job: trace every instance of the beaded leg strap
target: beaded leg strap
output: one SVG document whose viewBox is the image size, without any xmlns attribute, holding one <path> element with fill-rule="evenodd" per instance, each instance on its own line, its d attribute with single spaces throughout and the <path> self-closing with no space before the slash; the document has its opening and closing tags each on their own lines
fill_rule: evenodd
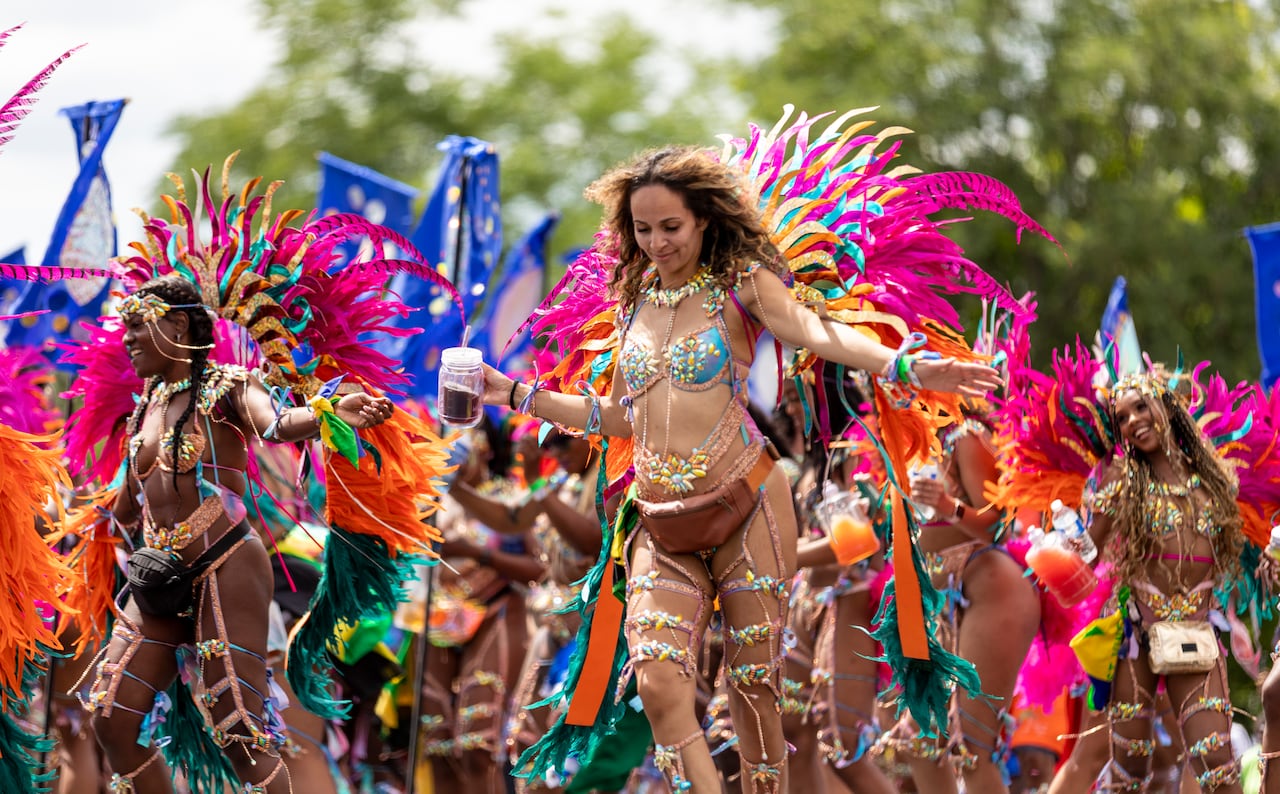
<svg viewBox="0 0 1280 794">
<path fill-rule="evenodd" d="M 781 776 L 787 760 L 786 753 L 776 762 L 764 761 L 754 762 L 742 757 L 742 773 L 750 783 L 752 792 L 760 794 L 778 794 L 781 790 Z"/>
<path fill-rule="evenodd" d="M 1149 771 L 1141 778 L 1133 776 L 1120 765 L 1113 760 L 1104 768 L 1103 775 L 1108 776 L 1108 782 L 1101 785 L 1097 790 L 1101 792 L 1110 792 L 1116 794 L 1127 794 L 1147 791 L 1153 779 L 1153 773 Z"/>
<path fill-rule="evenodd" d="M 1241 774 L 1241 765 L 1239 760 L 1234 760 L 1228 763 L 1208 769 L 1197 775 L 1197 780 L 1202 790 L 1206 792 L 1212 792 L 1223 786 L 1239 782 Z"/>
<path fill-rule="evenodd" d="M 687 792 L 692 790 L 692 783 L 685 778 L 685 770 L 681 753 L 685 748 L 698 741 L 704 739 L 704 733 L 700 730 L 671 745 L 655 744 L 654 753 L 654 764 L 664 775 L 667 779 L 673 792 Z"/>
<path fill-rule="evenodd" d="M 268 776 L 257 783 L 245 783 L 242 790 L 242 794 L 268 794 L 268 788 L 280 775 L 282 770 L 288 782 L 288 790 L 292 792 L 291 780 L 287 765 L 282 757 L 278 756 L 274 756 L 276 764 Z"/>
<path fill-rule="evenodd" d="M 833 708 L 829 708 L 828 725 L 818 731 L 817 738 L 819 745 L 828 761 L 838 769 L 842 769 L 860 761 L 875 743 L 881 734 L 880 728 L 873 716 L 853 707 L 833 701 Z M 852 746 L 845 744 L 845 734 L 852 734 Z M 841 719 L 842 714 L 854 714 L 853 720 Z"/>
<path fill-rule="evenodd" d="M 280 705 L 271 692 L 271 672 L 262 656 L 230 641 L 216 578 L 210 575 L 205 581 L 205 593 L 212 604 L 215 636 L 196 643 L 196 657 L 204 690 L 196 700 L 212 739 L 222 747 L 237 743 L 245 749 L 273 755 L 288 737 L 279 714 Z M 261 692 L 236 674 L 236 653 L 255 661 L 266 671 L 267 692 Z M 217 718 L 213 710 L 227 693 L 233 700 L 225 717 Z M 220 662 L 221 678 L 210 683 L 207 667 L 214 659 Z M 258 699 L 260 712 L 251 711 L 246 702 L 247 693 Z M 244 733 L 232 733 L 239 725 Z"/>
<path fill-rule="evenodd" d="M 1110 735 L 1111 755 L 1107 768 L 1110 772 L 1110 787 L 1102 790 L 1117 792 L 1131 792 L 1146 791 L 1152 780 L 1151 761 L 1156 744 L 1152 738 L 1132 738 L 1121 735 L 1116 729 L 1118 723 L 1140 721 L 1151 721 L 1154 711 L 1147 705 L 1141 702 L 1116 701 L 1109 705 L 1107 711 L 1108 727 Z M 1118 754 L 1123 754 L 1126 759 L 1144 759 L 1145 771 L 1142 777 L 1137 777 L 1119 762 Z"/>
<path fill-rule="evenodd" d="M 113 774 L 109 782 L 108 789 L 111 794 L 132 794 L 136 791 L 133 781 L 162 756 L 157 749 L 150 757 L 131 772 L 123 775 L 119 774 Z"/>
<path fill-rule="evenodd" d="M 1260 753 L 1258 758 L 1261 777 L 1261 791 L 1266 791 L 1266 784 L 1268 769 L 1268 762 L 1273 759 L 1280 758 L 1280 750 Z"/>
</svg>

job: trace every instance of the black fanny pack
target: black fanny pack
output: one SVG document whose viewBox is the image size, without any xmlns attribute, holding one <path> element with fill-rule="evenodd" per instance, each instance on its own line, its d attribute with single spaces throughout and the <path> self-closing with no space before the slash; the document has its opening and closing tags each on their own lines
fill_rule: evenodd
<svg viewBox="0 0 1280 794">
<path fill-rule="evenodd" d="M 198 577 L 251 531 L 248 523 L 243 521 L 226 533 L 189 565 L 169 552 L 149 547 L 142 547 L 132 552 L 127 565 L 127 579 L 132 596 L 140 611 L 149 615 L 168 617 L 183 616 L 191 611 L 194 601 L 194 585 Z"/>
</svg>

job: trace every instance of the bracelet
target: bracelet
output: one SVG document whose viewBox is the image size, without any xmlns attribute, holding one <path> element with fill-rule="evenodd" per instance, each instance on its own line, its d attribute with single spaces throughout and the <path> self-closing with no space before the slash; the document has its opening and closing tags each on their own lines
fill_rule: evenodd
<svg viewBox="0 0 1280 794">
<path fill-rule="evenodd" d="M 954 506 L 950 520 L 952 524 L 964 519 L 966 512 L 966 507 L 962 501 L 958 499 L 954 499 Z"/>
<path fill-rule="evenodd" d="M 517 406 L 515 400 L 516 389 L 520 382 L 514 379 L 513 379 L 509 394 L 508 403 L 510 409 L 517 410 Z"/>
<path fill-rule="evenodd" d="M 534 399 L 538 389 L 537 379 L 535 378 L 534 382 L 530 385 L 530 389 L 527 395 L 521 400 L 517 409 L 518 412 L 529 416 L 534 416 Z"/>
</svg>

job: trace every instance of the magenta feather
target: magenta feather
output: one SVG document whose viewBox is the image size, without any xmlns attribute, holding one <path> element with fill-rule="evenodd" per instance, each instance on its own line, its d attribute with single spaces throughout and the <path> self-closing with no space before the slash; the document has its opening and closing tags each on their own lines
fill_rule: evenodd
<svg viewBox="0 0 1280 794">
<path fill-rule="evenodd" d="M 47 283 L 65 279 L 82 279 L 104 277 L 114 277 L 118 274 L 113 268 L 86 268 L 38 265 L 23 265 L 0 263 L 0 278 L 32 282 L 43 282 Z"/>
<path fill-rule="evenodd" d="M 80 47 L 75 47 L 65 52 L 43 69 L 29 81 L 0 108 L 0 149 L 9 141 L 20 122 L 26 117 L 37 100 L 36 94 L 48 81 L 55 70 Z M 7 29 L 1 43 L 22 26 Z"/>
<path fill-rule="evenodd" d="M 143 380 L 135 374 L 123 342 L 124 329 L 118 318 L 105 318 L 101 327 L 82 321 L 81 326 L 88 333 L 85 339 L 59 343 L 62 363 L 73 365 L 77 371 L 76 379 L 62 396 L 67 399 L 84 398 L 82 407 L 71 415 L 66 424 L 67 457 L 70 471 L 79 481 L 92 481 L 103 487 L 112 481 L 124 459 L 125 421 L 134 409 L 136 396 L 141 395 Z"/>
<path fill-rule="evenodd" d="M 20 345 L 0 349 L 0 423 L 21 432 L 36 435 L 42 435 L 54 431 L 60 422 L 60 415 L 50 404 L 44 389 L 53 382 L 52 370 L 47 360 L 36 347 Z"/>
<path fill-rule="evenodd" d="M 890 172 L 902 143 L 881 135 L 844 131 L 845 123 L 857 113 L 845 114 L 811 139 L 815 123 L 831 114 L 808 117 L 803 113 L 786 129 L 786 117 L 769 133 L 753 125 L 747 139 L 728 138 L 724 159 L 740 167 L 757 191 L 773 238 L 793 266 L 797 281 L 822 289 L 828 299 L 837 298 L 840 285 L 871 285 L 870 293 L 858 293 L 878 310 L 900 317 L 911 328 L 921 328 L 925 317 L 959 330 L 959 317 L 946 296 L 958 293 L 973 293 L 1018 316 L 1026 311 L 1004 287 L 967 258 L 958 244 L 943 234 L 946 223 L 929 218 L 943 208 L 962 207 L 988 209 L 1014 221 L 1020 235 L 1025 228 L 1048 236 L 1021 208 L 1011 190 L 992 178 L 967 174 L 939 174 L 903 179 Z"/>
</svg>

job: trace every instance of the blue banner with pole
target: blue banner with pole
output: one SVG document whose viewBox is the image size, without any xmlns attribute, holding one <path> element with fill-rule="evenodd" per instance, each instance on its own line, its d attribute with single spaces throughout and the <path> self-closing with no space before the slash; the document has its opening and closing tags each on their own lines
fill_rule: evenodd
<svg viewBox="0 0 1280 794">
<path fill-rule="evenodd" d="M 62 108 L 60 112 L 69 118 L 75 137 L 80 169 L 59 215 L 41 264 L 49 266 L 101 268 L 118 253 L 110 187 L 102 162 L 103 154 L 127 101 L 118 99 Z M 4 342 L 9 345 L 28 344 L 51 351 L 53 343 L 79 333 L 77 320 L 100 317 L 110 297 L 111 280 L 103 278 L 69 280 L 48 285 L 33 283 L 27 285 L 9 313 L 46 312 L 9 323 Z"/>
<path fill-rule="evenodd" d="M 410 239 L 420 252 L 452 281 L 459 292 L 470 323 L 485 297 L 493 271 L 501 253 L 502 233 L 499 192 L 499 158 L 492 144 L 475 138 L 450 135 L 437 146 L 445 155 L 437 180 L 418 225 Z M 389 337 L 379 343 L 381 352 L 400 361 L 414 381 L 406 388 L 410 396 L 435 400 L 440 350 L 460 343 L 464 328 L 450 299 L 435 286 L 410 276 L 396 275 L 388 287 L 408 305 L 420 310 L 394 322 L 404 328 L 420 328 L 423 332 L 406 337 Z"/>
<path fill-rule="evenodd" d="M 317 205 L 322 215 L 354 213 L 407 237 L 412 224 L 412 203 L 419 193 L 417 189 L 386 176 L 371 168 L 348 161 L 326 152 L 319 152 L 318 159 L 320 166 L 320 182 Z M 372 255 L 394 258 L 399 255 L 393 251 L 373 252 L 367 249 L 371 244 L 367 239 L 362 242 L 351 241 L 336 248 L 342 262 L 361 257 L 367 259 Z"/>
<path fill-rule="evenodd" d="M 1122 375 L 1140 372 L 1144 367 L 1142 352 L 1128 303 L 1126 278 L 1118 276 L 1113 284 L 1103 315 L 1100 328 L 1104 351 L 1108 345 L 1114 345 L 1115 349 L 1111 354 L 1116 360 L 1118 373 Z"/>
<path fill-rule="evenodd" d="M 545 294 L 546 249 L 549 239 L 560 219 L 560 214 L 552 211 L 531 228 L 507 253 L 497 278 L 499 283 L 484 305 L 481 316 L 474 324 L 472 345 L 482 349 L 485 360 L 495 366 L 522 372 L 532 370 L 532 338 L 527 330 L 515 338 L 515 332 L 540 304 Z"/>
<path fill-rule="evenodd" d="M 1261 361 L 1261 382 L 1264 388 L 1272 389 L 1280 376 L 1280 222 L 1261 226 L 1249 227 L 1244 230 L 1253 254 L 1256 298 L 1255 305 L 1258 348 Z"/>
</svg>

